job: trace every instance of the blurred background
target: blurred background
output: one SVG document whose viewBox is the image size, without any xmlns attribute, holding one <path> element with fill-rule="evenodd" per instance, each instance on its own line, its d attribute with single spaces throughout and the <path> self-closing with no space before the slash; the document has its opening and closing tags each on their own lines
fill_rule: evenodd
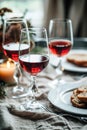
<svg viewBox="0 0 87 130">
<path fill-rule="evenodd" d="M 73 25 L 73 29 L 74 37 L 82 38 L 83 37 L 87 37 L 87 0 L 0 0 L 0 9 L 4 7 L 11 9 L 13 12 L 5 14 L 7 17 L 14 16 L 22 16 L 24 17 L 31 22 L 32 26 L 45 26 L 47 29 L 48 31 L 49 20 L 53 18 L 70 18 L 72 21 Z"/>
</svg>

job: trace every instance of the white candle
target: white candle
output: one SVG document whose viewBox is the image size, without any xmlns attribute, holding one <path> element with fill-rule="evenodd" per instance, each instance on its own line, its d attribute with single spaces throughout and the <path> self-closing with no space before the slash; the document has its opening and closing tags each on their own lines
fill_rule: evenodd
<svg viewBox="0 0 87 130">
<path fill-rule="evenodd" d="M 14 78 L 15 66 L 14 62 L 10 59 L 6 62 L 1 64 L 0 65 L 0 80 L 2 80 L 8 83 L 13 83 L 14 82 Z"/>
</svg>

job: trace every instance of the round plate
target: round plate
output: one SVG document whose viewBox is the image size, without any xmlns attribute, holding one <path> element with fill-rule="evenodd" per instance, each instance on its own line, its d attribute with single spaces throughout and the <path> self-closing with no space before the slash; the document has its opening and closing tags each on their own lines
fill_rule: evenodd
<svg viewBox="0 0 87 130">
<path fill-rule="evenodd" d="M 67 83 L 63 85 L 60 85 L 50 91 L 48 95 L 48 98 L 51 103 L 58 108 L 67 112 L 68 112 L 80 115 L 87 115 L 87 109 L 78 108 L 73 106 L 70 101 L 71 93 L 72 95 L 73 90 L 83 85 L 86 85 L 87 83 L 87 78 L 84 78 L 83 80 L 71 83 Z"/>
</svg>

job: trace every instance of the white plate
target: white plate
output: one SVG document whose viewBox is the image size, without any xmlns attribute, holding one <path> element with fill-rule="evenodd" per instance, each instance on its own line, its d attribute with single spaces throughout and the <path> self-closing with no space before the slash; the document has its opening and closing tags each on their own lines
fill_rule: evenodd
<svg viewBox="0 0 87 130">
<path fill-rule="evenodd" d="M 83 72 L 87 73 L 87 67 L 80 67 L 68 62 L 65 57 L 62 62 L 62 66 L 65 70 L 75 72 Z M 82 54 L 87 54 L 87 50 L 81 50 L 77 49 L 79 50 L 73 50 L 68 54 L 75 54 L 73 53 Z"/>
<path fill-rule="evenodd" d="M 48 95 L 48 98 L 51 103 L 58 108 L 67 112 L 76 114 L 81 115 L 87 115 L 87 109 L 85 109 L 74 107 L 70 101 L 70 98 L 73 90 L 81 86 L 81 85 L 85 85 L 86 84 L 87 86 L 87 77 L 83 79 L 83 80 L 71 83 L 70 83 L 63 85 L 58 86 L 50 91 Z"/>
</svg>

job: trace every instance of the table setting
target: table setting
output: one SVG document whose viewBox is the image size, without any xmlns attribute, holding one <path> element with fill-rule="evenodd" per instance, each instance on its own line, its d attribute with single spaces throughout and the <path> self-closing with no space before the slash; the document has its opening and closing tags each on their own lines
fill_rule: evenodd
<svg viewBox="0 0 87 130">
<path fill-rule="evenodd" d="M 80 102 L 86 105 L 84 108 L 77 107 L 72 104 L 71 99 L 73 95 L 74 91 L 83 86 L 85 86 L 84 89 L 87 87 L 87 75 L 86 68 L 77 66 L 67 61 L 67 56 L 71 54 L 78 53 L 80 52 L 82 54 L 84 50 L 75 49 L 77 50 L 72 49 L 73 47 L 73 43 L 72 24 L 71 20 L 62 21 L 55 19 L 51 20 L 49 26 L 49 40 L 47 36 L 47 32 L 45 28 L 27 28 L 26 23 L 25 24 L 25 28 L 21 28 L 19 19 L 15 20 L 11 18 L 7 25 L 12 25 L 8 29 L 4 30 L 4 41 L 2 45 L 5 54 L 7 59 L 3 63 L 2 58 L 0 59 L 1 63 L 0 64 L 0 79 L 0 130 L 31 130 L 87 130 L 87 111 L 86 102 Z M 76 92 L 76 95 L 73 96 L 79 96 Z M 19 35 L 16 34 L 21 34 L 19 39 Z M 11 19 L 13 21 L 11 24 Z M 12 31 L 14 32 L 12 36 Z M 59 36 L 57 40 L 57 35 Z M 15 26 L 16 30 L 14 31 Z M 59 28 L 59 31 L 56 29 Z M 56 32 L 53 30 L 57 30 Z M 86 50 L 84 53 L 86 54 Z M 10 64 L 10 68 L 9 65 L 7 65 Z M 61 29 L 62 26 L 62 31 Z"/>
<path fill-rule="evenodd" d="M 76 130 L 83 129 L 81 130 L 86 130 L 86 127 L 87 121 L 84 121 L 84 119 L 86 116 L 87 115 L 84 109 L 82 110 L 81 108 L 81 114 L 80 112 L 80 108 L 76 108 L 72 106 L 68 102 L 67 104 L 66 99 L 64 100 L 64 96 L 62 100 L 62 101 L 60 100 L 62 103 L 63 99 L 65 104 L 59 103 L 57 96 L 59 94 L 55 95 L 56 91 L 57 93 L 56 89 L 59 90 L 59 89 L 54 86 L 50 87 L 48 84 L 44 85 L 44 82 L 48 82 L 52 81 L 46 78 L 43 78 L 43 83 L 42 81 L 42 80 L 37 83 L 40 84 L 39 89 L 41 91 L 40 95 L 37 96 L 38 101 L 40 101 L 42 105 L 42 109 L 40 110 L 37 109 L 37 111 L 26 111 L 19 107 L 22 101 L 23 102 L 25 100 L 29 100 L 25 98 L 15 99 L 16 100 L 9 98 L 9 94 L 3 99 L 0 100 L 0 128 L 13 129 L 21 129 L 21 128 L 26 130 L 29 129 L 35 130 L 50 129 L 48 130 L 55 129 L 66 129 L 72 130 L 72 129 Z M 71 88 L 72 86 L 72 82 L 77 85 L 86 81 L 87 81 L 87 79 L 86 77 L 77 81 L 74 81 L 73 77 L 71 82 L 70 80 L 70 83 L 66 83 L 66 84 L 62 86 L 66 88 L 68 89 L 69 88 L 65 86 L 69 86 L 71 83 Z M 66 105 L 67 107 L 64 106 L 62 107 L 57 104 Z M 7 89 L 11 89 L 11 87 L 7 87 Z M 68 109 L 69 107 L 73 107 L 72 109 Z M 28 82 L 26 78 L 25 78 L 28 84 Z M 54 99 L 57 98 L 57 100 Z M 16 122 L 16 127 L 15 125 Z M 82 118 L 83 116 L 84 118 Z M 66 92 L 66 89 L 65 90 Z M 77 112 L 79 113 L 76 113 Z"/>
</svg>

